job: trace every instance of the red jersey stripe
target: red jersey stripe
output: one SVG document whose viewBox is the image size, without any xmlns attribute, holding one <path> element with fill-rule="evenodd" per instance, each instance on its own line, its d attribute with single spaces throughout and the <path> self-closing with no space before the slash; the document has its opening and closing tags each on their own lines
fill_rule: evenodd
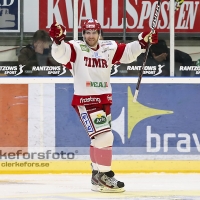
<svg viewBox="0 0 200 200">
<path fill-rule="evenodd" d="M 64 65 L 64 66 L 70 70 L 71 68 L 72 70 L 72 66 L 70 62 L 68 62 L 68 63 Z"/>
<path fill-rule="evenodd" d="M 119 44 L 118 45 L 118 46 L 112 61 L 112 64 L 114 64 L 119 61 L 120 61 L 121 58 L 124 52 L 126 45 L 127 44 L 121 43 Z"/>
<path fill-rule="evenodd" d="M 76 52 L 74 48 L 73 44 L 72 44 L 69 42 L 66 43 L 69 44 L 71 48 L 71 56 L 70 61 L 74 63 L 76 59 Z"/>
</svg>

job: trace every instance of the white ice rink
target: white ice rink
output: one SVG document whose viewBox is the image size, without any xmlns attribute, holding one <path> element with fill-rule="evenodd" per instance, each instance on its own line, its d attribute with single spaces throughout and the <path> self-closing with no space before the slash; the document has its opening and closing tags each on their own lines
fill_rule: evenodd
<svg viewBox="0 0 200 200">
<path fill-rule="evenodd" d="M 90 189 L 90 175 L 86 174 L 46 174 L 42 175 L 40 174 L 32 175 L 34 174 L 24 175 L 0 175 L 0 199 L 4 199 L 17 200 L 21 199 L 28 200 L 60 200 L 64 199 L 69 200 L 95 200 L 104 199 L 121 200 L 125 199 L 138 200 L 200 200 L 200 174 L 176 174 L 154 173 L 139 173 L 137 174 L 117 174 L 116 178 L 121 181 L 125 181 L 126 192 L 117 194 L 92 192 Z"/>
</svg>

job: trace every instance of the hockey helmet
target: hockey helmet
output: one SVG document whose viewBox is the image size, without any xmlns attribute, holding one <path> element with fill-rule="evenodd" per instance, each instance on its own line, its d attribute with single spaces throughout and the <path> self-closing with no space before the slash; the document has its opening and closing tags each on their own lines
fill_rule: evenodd
<svg viewBox="0 0 200 200">
<path fill-rule="evenodd" d="M 89 19 L 85 21 L 82 26 L 82 30 L 83 34 L 86 30 L 97 30 L 100 34 L 101 30 L 101 26 L 99 22 L 95 19 Z"/>
</svg>

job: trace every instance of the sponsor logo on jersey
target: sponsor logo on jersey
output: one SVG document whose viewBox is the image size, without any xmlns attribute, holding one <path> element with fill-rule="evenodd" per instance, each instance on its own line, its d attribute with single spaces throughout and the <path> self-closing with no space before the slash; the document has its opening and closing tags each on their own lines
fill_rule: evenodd
<svg viewBox="0 0 200 200">
<path fill-rule="evenodd" d="M 101 56 L 97 53 L 99 52 L 94 52 L 93 57 L 99 59 L 97 58 L 101 58 Z"/>
<path fill-rule="evenodd" d="M 179 70 L 182 71 L 195 71 L 195 74 L 200 74 L 200 66 L 180 66 Z M 198 65 L 198 62 L 197 63 Z"/>
<path fill-rule="evenodd" d="M 84 51 L 89 52 L 90 50 L 86 45 L 80 44 L 81 50 Z"/>
<path fill-rule="evenodd" d="M 103 47 L 104 46 L 108 45 L 112 45 L 112 41 L 108 41 L 110 40 L 106 41 L 103 41 L 101 46 Z"/>
<path fill-rule="evenodd" d="M 84 125 L 88 132 L 94 132 L 94 130 L 91 122 L 89 117 L 87 113 L 81 113 L 81 118 Z"/>
<path fill-rule="evenodd" d="M 94 123 L 98 125 L 105 124 L 107 122 L 107 118 L 104 116 L 100 114 L 98 114 L 96 119 L 94 119 Z"/>
<path fill-rule="evenodd" d="M 101 103 L 101 99 L 99 98 L 93 97 L 89 97 L 87 98 L 80 98 L 80 103 Z"/>
<path fill-rule="evenodd" d="M 86 83 L 86 87 L 102 87 L 103 88 L 104 87 L 108 87 L 108 83 L 106 82 L 95 82 L 87 81 Z"/>
<path fill-rule="evenodd" d="M 107 61 L 105 59 L 95 58 L 84 57 L 85 65 L 85 66 L 89 67 L 104 68 L 108 68 Z"/>
</svg>

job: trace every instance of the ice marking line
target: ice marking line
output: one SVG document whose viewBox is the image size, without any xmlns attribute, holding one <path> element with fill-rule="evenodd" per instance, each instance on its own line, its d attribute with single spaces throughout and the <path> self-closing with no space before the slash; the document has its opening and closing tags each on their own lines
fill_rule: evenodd
<svg viewBox="0 0 200 200">
<path fill-rule="evenodd" d="M 38 194 L 20 195 L 16 195 L 4 197 L 0 197 L 0 199 L 27 198 L 36 198 L 49 199 L 49 197 L 53 198 L 66 199 L 66 197 L 71 197 L 68 199 L 75 198 L 73 199 L 80 198 L 85 198 L 89 199 L 94 200 L 94 198 L 99 199 L 114 199 L 112 198 L 121 199 L 132 199 L 132 197 L 137 198 L 137 196 L 141 200 L 144 198 L 144 200 L 146 200 L 147 196 L 152 198 L 152 200 L 156 200 L 157 199 L 162 200 L 161 197 L 163 198 L 163 197 L 167 200 L 191 200 L 198 199 L 194 197 L 199 197 L 200 195 L 200 191 L 184 191 L 180 190 L 182 191 L 126 191 L 123 193 L 108 193 L 88 192 L 78 192 L 77 194 L 77 191 L 73 193 L 74 192 L 66 192 L 66 194 L 60 193 L 54 194 L 56 193 L 50 194 Z M 148 200 L 150 200 L 149 197 Z"/>
</svg>

